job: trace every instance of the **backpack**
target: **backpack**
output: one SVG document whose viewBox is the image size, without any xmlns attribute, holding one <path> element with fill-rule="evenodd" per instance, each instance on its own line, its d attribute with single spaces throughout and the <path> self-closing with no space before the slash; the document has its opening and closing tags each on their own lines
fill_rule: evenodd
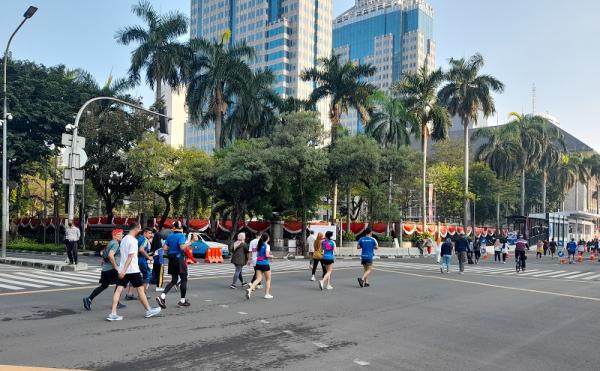
<svg viewBox="0 0 600 371">
<path fill-rule="evenodd" d="M 108 259 L 109 254 L 108 247 L 107 245 L 101 252 L 100 254 L 103 259 L 103 261 L 107 263 L 110 262 L 109 257 Z"/>
<path fill-rule="evenodd" d="M 315 242 L 314 246 L 313 259 L 320 260 L 323 258 L 323 250 L 321 244 Z"/>
</svg>

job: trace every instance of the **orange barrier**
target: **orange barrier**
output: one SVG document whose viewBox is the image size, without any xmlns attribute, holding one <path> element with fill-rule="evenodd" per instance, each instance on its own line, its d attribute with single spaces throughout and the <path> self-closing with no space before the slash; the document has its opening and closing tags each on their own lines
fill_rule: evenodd
<svg viewBox="0 0 600 371">
<path fill-rule="evenodd" d="M 187 264 L 196 264 L 198 263 L 196 259 L 194 258 L 192 249 L 189 248 L 185 250 L 186 260 Z"/>
<path fill-rule="evenodd" d="M 208 263 L 223 263 L 224 261 L 221 248 L 208 248 L 205 257 L 205 262 Z"/>
<path fill-rule="evenodd" d="M 568 262 L 566 258 L 561 258 L 560 260 L 560 264 L 567 264 Z"/>
</svg>

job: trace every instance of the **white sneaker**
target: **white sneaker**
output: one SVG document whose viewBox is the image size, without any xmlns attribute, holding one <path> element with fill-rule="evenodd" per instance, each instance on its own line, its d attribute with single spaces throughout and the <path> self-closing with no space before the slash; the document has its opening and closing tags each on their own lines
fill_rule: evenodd
<svg viewBox="0 0 600 371">
<path fill-rule="evenodd" d="M 260 284 L 256 286 L 256 289 L 262 289 L 263 288 L 262 284 Z"/>
<path fill-rule="evenodd" d="M 271 296 L 273 295 L 267 294 L 263 297 L 266 299 L 272 299 L 275 297 Z"/>
<path fill-rule="evenodd" d="M 312 281 L 315 281 L 316 280 L 314 275 L 313 274 L 310 280 Z"/>
<path fill-rule="evenodd" d="M 323 290 L 324 289 L 324 285 L 322 280 L 320 280 L 319 282 L 318 280 L 320 290 Z"/>
<path fill-rule="evenodd" d="M 163 292 L 164 290 L 164 288 L 160 288 L 158 286 L 155 290 L 155 292 Z"/>
<path fill-rule="evenodd" d="M 109 321 L 119 321 L 123 320 L 123 317 L 119 315 L 110 313 L 106 320 Z"/>
<path fill-rule="evenodd" d="M 250 300 L 249 299 L 251 298 L 252 290 L 253 289 L 248 288 L 246 291 L 246 299 Z"/>
<path fill-rule="evenodd" d="M 333 288 L 333 286 L 329 285 L 325 288 L 328 290 L 332 290 Z"/>
<path fill-rule="evenodd" d="M 145 314 L 145 318 L 149 318 L 153 317 L 157 315 L 161 312 L 161 308 L 159 307 L 152 307 L 154 308 L 150 308 Z"/>
</svg>

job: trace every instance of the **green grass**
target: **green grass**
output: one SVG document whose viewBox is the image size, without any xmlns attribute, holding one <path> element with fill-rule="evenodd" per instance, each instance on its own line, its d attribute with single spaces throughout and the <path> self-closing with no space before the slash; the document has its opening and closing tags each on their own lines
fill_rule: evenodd
<svg viewBox="0 0 600 371">
<path fill-rule="evenodd" d="M 10 241 L 7 247 L 10 250 L 25 250 L 29 251 L 50 252 L 64 252 L 65 248 L 63 244 L 57 244 L 51 243 L 43 244 L 29 239 L 20 238 Z"/>
</svg>

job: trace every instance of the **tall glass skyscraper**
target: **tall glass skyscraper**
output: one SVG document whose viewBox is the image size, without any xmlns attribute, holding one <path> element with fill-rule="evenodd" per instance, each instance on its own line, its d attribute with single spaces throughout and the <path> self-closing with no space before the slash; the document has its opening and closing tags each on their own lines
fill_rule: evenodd
<svg viewBox="0 0 600 371">
<path fill-rule="evenodd" d="M 355 0 L 355 5 L 335 19 L 333 26 L 333 43 L 334 53 L 340 55 L 343 60 L 350 60 L 359 63 L 370 63 L 377 68 L 376 74 L 367 80 L 380 89 L 386 91 L 396 82 L 400 80 L 402 73 L 409 71 L 414 71 L 426 64 L 431 71 L 435 68 L 435 42 L 433 38 L 433 8 L 424 0 Z M 343 116 L 341 124 L 353 134 L 363 130 L 355 111 L 351 110 L 348 114 Z"/>
<path fill-rule="evenodd" d="M 307 99 L 313 89 L 313 83 L 300 80 L 301 71 L 316 65 L 318 59 L 330 55 L 332 48 L 332 0 L 191 0 L 191 37 L 201 37 L 211 40 L 218 40 L 226 30 L 231 30 L 231 44 L 244 41 L 256 49 L 256 59 L 250 63 L 253 69 L 270 69 L 276 77 L 275 90 L 284 97 L 290 96 Z M 185 144 L 189 147 L 198 147 L 210 152 L 214 147 L 214 128 L 200 129 L 188 123 L 186 127 Z M 321 102 L 318 107 L 326 131 L 330 125 L 327 113 L 327 102 Z"/>
</svg>

